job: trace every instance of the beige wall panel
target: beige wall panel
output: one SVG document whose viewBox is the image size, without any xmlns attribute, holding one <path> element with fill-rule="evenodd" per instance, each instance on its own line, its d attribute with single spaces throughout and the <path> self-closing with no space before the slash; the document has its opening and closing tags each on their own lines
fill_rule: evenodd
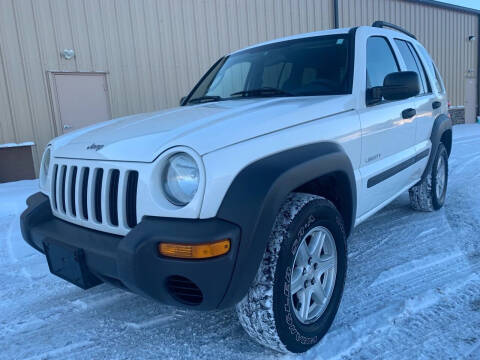
<svg viewBox="0 0 480 360">
<path fill-rule="evenodd" d="M 67 14 L 70 25 L 72 36 L 72 47 L 76 53 L 75 59 L 76 71 L 80 71 L 87 72 L 92 70 L 93 66 L 92 66 L 91 43 L 95 43 L 97 40 L 94 34 L 90 34 L 90 29 L 88 28 L 85 10 L 85 5 L 83 0 L 63 0 L 67 6 L 68 14 Z M 88 40 L 92 39 L 92 41 Z"/>
<path fill-rule="evenodd" d="M 7 143 L 14 142 L 16 138 L 15 134 L 15 130 L 13 124 L 13 114 L 11 113 L 10 100 L 4 71 L 6 68 L 3 61 L 3 55 L 1 49 L 1 39 L 0 41 L 0 110 L 0 143 Z"/>
<path fill-rule="evenodd" d="M 465 77 L 469 74 L 476 77 L 477 65 L 478 27 L 478 15 L 415 3 L 403 0 L 339 0 L 339 27 L 347 27 L 363 25 L 370 25 L 376 20 L 383 20 L 397 24 L 416 34 L 420 42 L 424 44 L 436 62 L 444 79 L 451 104 L 463 107 L 465 99 Z M 470 35 L 476 36 L 476 41 L 467 41 Z"/>
<path fill-rule="evenodd" d="M 30 111 L 29 124 L 33 129 L 33 140 L 36 146 L 32 148 L 33 159 L 38 157 L 37 149 L 43 149 L 51 138 L 53 131 L 53 123 L 45 121 L 45 116 L 49 114 L 49 108 L 48 95 L 45 87 L 42 82 L 45 75 L 41 61 L 40 42 L 38 41 L 33 8 L 31 2 L 27 0 L 22 0 L 13 2 L 15 13 L 15 20 L 17 24 L 17 30 L 22 63 L 23 70 L 25 78 L 25 89 L 27 97 L 28 105 Z"/>
<path fill-rule="evenodd" d="M 74 44 L 70 18 L 68 4 L 66 0 L 50 0 L 51 15 L 51 19 L 48 19 L 54 24 L 54 31 L 58 55 L 64 49 L 75 49 Z M 78 55 L 73 60 L 67 60 L 60 56 L 60 66 L 59 71 L 68 71 L 72 72 L 77 70 L 76 63 Z M 47 6 L 46 1 L 43 6 Z M 79 36 L 79 33 L 74 35 Z"/>
<path fill-rule="evenodd" d="M 88 34 L 88 41 L 91 58 L 91 67 L 89 71 L 107 72 L 108 66 L 106 50 L 107 48 L 103 26 L 104 18 L 102 18 L 101 6 L 97 0 L 83 0 L 83 6 L 85 14 L 86 27 Z"/>
<path fill-rule="evenodd" d="M 5 86 L 8 93 L 10 104 L 10 111 L 13 118 L 13 125 L 16 136 L 15 141 L 30 141 L 36 141 L 32 119 L 31 105 L 26 86 L 27 80 L 25 70 L 25 61 L 20 47 L 21 41 L 18 35 L 18 25 L 16 19 L 16 12 L 12 1 L 3 1 L 0 13 L 0 51 L 3 57 L 3 70 L 5 78 Z"/>
</svg>

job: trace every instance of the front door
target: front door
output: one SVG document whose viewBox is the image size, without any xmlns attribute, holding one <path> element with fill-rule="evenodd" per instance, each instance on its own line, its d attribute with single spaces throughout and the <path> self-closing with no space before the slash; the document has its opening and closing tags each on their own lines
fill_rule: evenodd
<svg viewBox="0 0 480 360">
<path fill-rule="evenodd" d="M 101 73 L 52 73 L 52 97 L 54 100 L 55 112 L 60 134 L 64 134 L 111 118 L 105 74 Z"/>
<path fill-rule="evenodd" d="M 368 103 L 367 97 L 367 105 L 359 111 L 362 130 L 362 155 L 360 172 L 362 177 L 362 189 L 360 193 L 361 199 L 359 203 L 358 216 L 367 216 L 370 212 L 375 211 L 393 197 L 410 183 L 414 181 L 412 169 L 405 166 L 415 155 L 415 115 L 403 117 L 416 108 L 415 98 L 396 101 L 389 101 L 383 100 L 376 103 Z M 383 86 L 383 81 L 386 75 L 402 70 L 387 37 L 373 36 L 367 40 L 367 95 L 372 87 Z"/>
</svg>

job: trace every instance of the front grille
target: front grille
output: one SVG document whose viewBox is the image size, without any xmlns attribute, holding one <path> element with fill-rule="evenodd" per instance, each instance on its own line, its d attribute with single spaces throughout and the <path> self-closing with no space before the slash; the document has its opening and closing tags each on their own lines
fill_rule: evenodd
<svg viewBox="0 0 480 360">
<path fill-rule="evenodd" d="M 54 164 L 53 169 L 51 191 L 51 203 L 52 209 L 64 218 L 101 225 L 126 229 L 134 228 L 137 224 L 137 211 L 136 206 L 137 202 L 138 170 L 122 170 L 113 168 L 97 167 L 75 166 L 64 164 Z"/>
</svg>

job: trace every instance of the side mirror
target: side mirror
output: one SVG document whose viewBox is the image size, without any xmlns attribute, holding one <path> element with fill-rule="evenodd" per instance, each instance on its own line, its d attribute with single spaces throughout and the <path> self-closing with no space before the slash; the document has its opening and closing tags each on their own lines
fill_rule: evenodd
<svg viewBox="0 0 480 360">
<path fill-rule="evenodd" d="M 179 105 L 182 106 L 187 97 L 188 96 L 185 96 L 181 97 L 180 102 L 179 100 Z"/>
<path fill-rule="evenodd" d="M 368 89 L 367 94 L 367 105 L 375 104 L 383 99 L 387 100 L 400 100 L 409 98 L 418 95 L 420 91 L 420 86 L 418 74 L 412 71 L 405 71 L 403 72 L 396 72 L 388 74 L 385 78 L 382 86 L 378 86 Z"/>
<path fill-rule="evenodd" d="M 420 91 L 420 87 L 419 78 L 417 73 L 413 71 L 406 71 L 402 72 L 397 72 L 388 74 L 385 78 L 382 89 L 382 93 L 383 97 L 387 100 L 400 100 L 409 98 L 418 95 Z"/>
</svg>

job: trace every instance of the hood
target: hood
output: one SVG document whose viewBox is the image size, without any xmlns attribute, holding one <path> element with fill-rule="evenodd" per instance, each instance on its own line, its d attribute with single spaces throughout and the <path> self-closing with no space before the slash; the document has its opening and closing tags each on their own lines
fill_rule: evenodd
<svg viewBox="0 0 480 360">
<path fill-rule="evenodd" d="M 152 162 L 165 150 L 174 146 L 188 146 L 201 155 L 211 152 L 223 147 L 286 128 L 348 110 L 353 108 L 353 97 L 349 95 L 326 96 L 291 98 L 280 98 L 242 99 L 208 103 L 191 106 L 180 107 L 152 113 L 129 116 L 108 121 L 67 134 L 56 139 L 53 143 L 53 153 L 55 157 L 101 160 Z"/>
</svg>

